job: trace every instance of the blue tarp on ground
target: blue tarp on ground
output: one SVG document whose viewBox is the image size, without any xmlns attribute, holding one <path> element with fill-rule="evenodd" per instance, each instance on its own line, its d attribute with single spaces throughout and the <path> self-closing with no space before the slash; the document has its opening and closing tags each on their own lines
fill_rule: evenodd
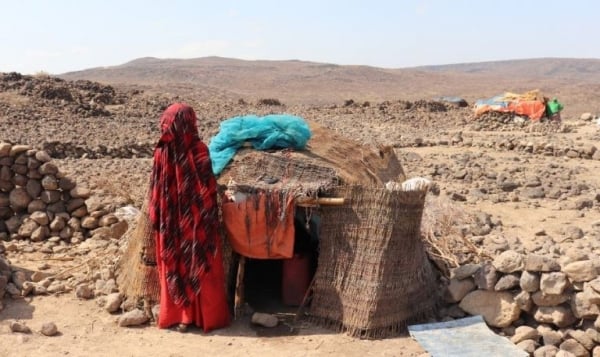
<svg viewBox="0 0 600 357">
<path fill-rule="evenodd" d="M 487 99 L 480 99 L 475 102 L 475 106 L 476 108 L 481 106 L 488 105 L 494 107 L 507 108 L 510 102 L 506 100 L 503 94 L 501 94 Z"/>
<path fill-rule="evenodd" d="M 214 175 L 220 174 L 242 145 L 246 142 L 251 143 L 253 148 L 260 150 L 265 150 L 277 148 L 284 148 L 303 149 L 311 136 L 310 128 L 303 118 L 296 116 L 284 114 L 273 114 L 262 117 L 251 115 L 234 117 L 221 122 L 219 134 L 212 138 L 208 146 L 212 163 Z"/>
<path fill-rule="evenodd" d="M 440 97 L 434 98 L 434 100 L 455 104 L 456 106 L 463 107 L 468 106 L 468 104 L 465 99 L 459 97 L 453 96 L 442 96 Z"/>
<path fill-rule="evenodd" d="M 507 338 L 497 335 L 489 329 L 481 316 L 474 316 L 446 322 L 433 323 L 409 326 L 408 329 L 411 336 L 433 357 L 479 357 L 483 356 L 490 357 L 526 357 L 530 355 L 517 347 L 511 342 Z"/>
</svg>

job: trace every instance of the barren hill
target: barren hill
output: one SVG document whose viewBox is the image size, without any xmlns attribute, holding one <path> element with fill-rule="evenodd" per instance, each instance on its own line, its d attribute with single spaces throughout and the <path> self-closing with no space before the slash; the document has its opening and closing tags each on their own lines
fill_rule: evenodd
<svg viewBox="0 0 600 357">
<path fill-rule="evenodd" d="M 315 104 L 336 103 L 349 98 L 360 101 L 377 101 L 399 99 L 427 99 L 435 96 L 446 95 L 461 96 L 469 100 L 492 95 L 505 91 L 519 92 L 534 89 L 540 89 L 549 96 L 559 98 L 567 107 L 566 113 L 575 115 L 583 111 L 600 111 L 595 94 L 600 91 L 600 59 L 535 59 L 476 63 L 396 69 L 308 62 L 295 60 L 283 61 L 252 61 L 215 57 L 190 59 L 171 59 L 141 58 L 118 66 L 95 68 L 60 75 L 66 79 L 86 79 L 109 84 L 129 84 L 142 85 L 150 89 L 200 98 L 244 98 L 252 100 L 273 97 L 290 104 Z"/>
</svg>

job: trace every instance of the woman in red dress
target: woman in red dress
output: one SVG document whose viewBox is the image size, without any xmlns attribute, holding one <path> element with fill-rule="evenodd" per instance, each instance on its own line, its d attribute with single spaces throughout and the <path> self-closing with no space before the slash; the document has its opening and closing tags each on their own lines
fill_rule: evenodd
<svg viewBox="0 0 600 357">
<path fill-rule="evenodd" d="M 197 118 L 192 108 L 184 103 L 177 103 L 168 107 L 160 118 L 161 137 L 155 149 L 151 180 L 149 213 L 156 235 L 156 257 L 161 289 L 158 328 L 167 328 L 178 324 L 178 330 L 183 331 L 191 324 L 201 327 L 205 332 L 226 326 L 231 322 L 225 290 L 221 245 L 218 227 L 217 187 L 207 146 L 199 139 L 197 127 Z"/>
</svg>

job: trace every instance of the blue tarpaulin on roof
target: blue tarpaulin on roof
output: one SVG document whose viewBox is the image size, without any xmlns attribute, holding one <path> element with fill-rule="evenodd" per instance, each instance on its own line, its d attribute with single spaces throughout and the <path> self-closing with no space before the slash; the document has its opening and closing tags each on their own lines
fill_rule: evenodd
<svg viewBox="0 0 600 357">
<path fill-rule="evenodd" d="M 286 114 L 273 114 L 262 117 L 251 115 L 234 117 L 221 122 L 219 133 L 212 138 L 208 146 L 212 163 L 214 175 L 220 174 L 242 145 L 247 141 L 257 150 L 279 149 L 284 148 L 303 149 L 311 136 L 310 128 L 304 119 L 300 117 Z"/>
</svg>

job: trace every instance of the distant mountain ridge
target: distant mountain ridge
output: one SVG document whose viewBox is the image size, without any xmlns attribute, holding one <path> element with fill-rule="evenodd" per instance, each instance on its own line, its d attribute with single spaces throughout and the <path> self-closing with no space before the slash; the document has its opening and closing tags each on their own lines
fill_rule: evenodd
<svg viewBox="0 0 600 357">
<path fill-rule="evenodd" d="M 246 60 L 218 57 L 207 57 L 188 59 L 161 59 L 150 57 L 142 57 L 117 66 L 93 68 L 59 75 L 66 80 L 86 79 L 108 84 L 139 85 L 165 92 L 203 97 L 211 96 L 234 99 L 278 98 L 285 103 L 312 104 L 336 103 L 348 99 L 363 101 L 377 101 L 399 99 L 427 99 L 442 95 L 461 96 L 469 100 L 508 91 L 517 92 L 540 88 L 544 93 L 580 103 L 597 100 L 596 93 L 600 92 L 600 59 L 545 58 L 457 64 L 394 69 L 357 65 L 342 65 L 295 60 Z"/>
<path fill-rule="evenodd" d="M 535 59 L 527 59 L 496 61 L 428 66 L 414 67 L 417 69 L 433 72 L 448 72 L 508 76 L 524 76 L 530 78 L 567 78 L 573 80 L 591 82 L 597 83 L 600 78 L 600 59 L 547 58 L 539 58 Z"/>
</svg>

